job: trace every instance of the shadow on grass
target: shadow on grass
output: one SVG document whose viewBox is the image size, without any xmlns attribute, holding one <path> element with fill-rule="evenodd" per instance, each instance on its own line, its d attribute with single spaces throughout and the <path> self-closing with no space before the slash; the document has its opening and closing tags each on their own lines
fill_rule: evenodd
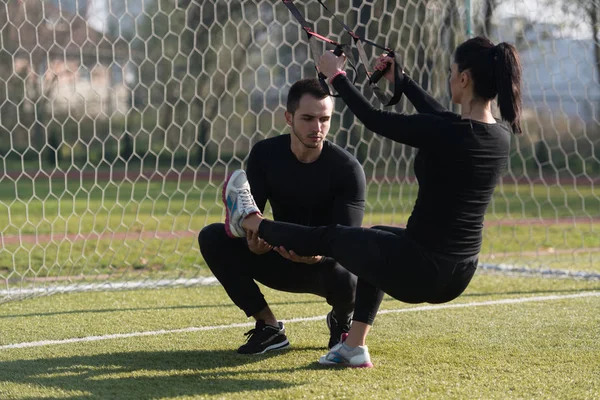
<svg viewBox="0 0 600 400">
<path fill-rule="evenodd" d="M 243 356 L 229 350 L 228 351 L 143 351 L 93 355 L 9 361 L 0 363 L 0 387 L 9 388 L 11 382 L 32 388 L 33 392 L 59 390 L 78 397 L 125 399 L 141 398 L 148 399 L 187 396 L 214 395 L 288 388 L 296 384 L 278 380 L 267 370 L 257 369 L 249 372 L 245 367 L 282 353 L 278 352 L 255 356 Z M 22 399 L 33 398 L 24 393 Z M 226 369 L 240 367 L 241 369 L 231 371 Z"/>
<path fill-rule="evenodd" d="M 19 314 L 0 315 L 0 319 L 6 318 L 27 317 L 34 316 L 38 317 L 74 314 L 84 314 L 89 313 L 96 314 L 118 312 L 139 312 L 169 310 L 176 310 L 195 309 L 200 310 L 210 308 L 227 308 L 238 307 L 232 303 L 224 303 L 222 304 L 216 304 L 204 305 L 200 304 L 196 305 L 157 307 L 112 308 L 84 310 L 74 310 L 39 313 L 39 312 Z M 294 301 L 269 302 L 269 306 L 300 304 L 311 304 L 326 303 L 326 301 L 317 299 L 318 300 Z"/>
</svg>

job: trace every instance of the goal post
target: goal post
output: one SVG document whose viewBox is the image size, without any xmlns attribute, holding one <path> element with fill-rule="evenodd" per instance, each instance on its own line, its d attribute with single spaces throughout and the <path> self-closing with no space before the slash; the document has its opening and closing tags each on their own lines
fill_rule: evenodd
<svg viewBox="0 0 600 400">
<path fill-rule="evenodd" d="M 200 254 L 195 237 L 207 224 L 223 221 L 220 191 L 225 174 L 244 165 L 251 146 L 261 139 L 287 133 L 283 114 L 287 92 L 295 80 L 316 75 L 305 34 L 281 1 L 173 0 L 11 0 L 0 4 L 0 302 L 61 292 L 198 285 L 214 281 Z M 449 108 L 448 72 L 454 47 L 471 34 L 487 33 L 494 42 L 508 41 L 517 45 L 524 67 L 524 135 L 512 139 L 509 165 L 486 216 L 481 264 L 494 270 L 554 271 L 559 275 L 598 276 L 600 261 L 600 158 L 598 41 L 592 22 L 595 2 L 582 10 L 556 0 L 513 1 L 465 0 L 324 1 L 343 22 L 370 40 L 395 49 L 409 75 Z M 368 178 L 368 197 L 364 225 L 405 225 L 418 192 L 412 168 L 415 150 L 368 132 L 340 100 L 336 100 L 330 138 L 359 158 Z M 347 44 L 351 39 L 315 0 L 294 2 L 318 33 Z M 359 67 L 356 86 L 379 107 L 365 80 L 364 68 Z M 405 99 L 392 109 L 399 112 L 415 112 Z M 380 50 L 364 46 L 372 61 Z"/>
</svg>

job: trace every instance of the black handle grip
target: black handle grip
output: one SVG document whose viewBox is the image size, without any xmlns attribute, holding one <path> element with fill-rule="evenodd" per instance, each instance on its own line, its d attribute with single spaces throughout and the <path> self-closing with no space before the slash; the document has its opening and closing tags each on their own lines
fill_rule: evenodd
<svg viewBox="0 0 600 400">
<path fill-rule="evenodd" d="M 390 68 L 392 64 L 387 64 L 386 68 L 383 70 L 377 70 L 372 73 L 370 79 L 371 82 L 375 84 L 379 81 Z M 387 57 L 394 57 L 392 53 L 388 53 Z"/>
<path fill-rule="evenodd" d="M 334 55 L 338 57 L 342 55 L 343 54 L 343 50 L 341 46 L 336 46 L 335 50 L 333 52 Z"/>
<path fill-rule="evenodd" d="M 377 70 L 374 72 L 373 73 L 370 78 L 371 82 L 375 84 L 376 83 L 381 79 L 387 70 L 389 70 L 389 66 L 384 70 Z"/>
</svg>

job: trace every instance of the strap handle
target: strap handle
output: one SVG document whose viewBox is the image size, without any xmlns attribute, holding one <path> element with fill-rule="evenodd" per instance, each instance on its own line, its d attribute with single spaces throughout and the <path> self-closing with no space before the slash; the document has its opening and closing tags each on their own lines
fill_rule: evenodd
<svg viewBox="0 0 600 400">
<path fill-rule="evenodd" d="M 393 50 L 389 48 L 381 46 L 354 33 L 345 23 L 335 16 L 333 12 L 329 10 L 322 0 L 317 0 L 321 5 L 343 28 L 353 39 L 358 52 L 359 58 L 364 67 L 369 80 L 369 84 L 375 95 L 384 106 L 391 106 L 397 104 L 401 99 L 403 92 L 403 88 L 404 76 L 400 67 L 401 63 Z M 365 51 L 362 41 L 363 42 L 387 52 L 387 56 L 394 58 L 395 62 L 395 70 L 394 93 L 391 98 L 388 96 L 376 85 L 386 71 L 370 71 L 370 63 Z M 351 55 L 351 53 L 345 53 Z"/>
<path fill-rule="evenodd" d="M 334 53 L 338 57 L 344 53 L 351 54 L 351 48 L 347 45 L 339 43 L 317 33 L 312 27 L 304 18 L 292 0 L 282 0 L 285 5 L 300 24 L 307 35 L 309 45 L 315 65 L 315 70 L 317 71 L 317 75 L 321 85 L 326 93 L 333 97 L 339 97 L 339 95 L 333 95 L 327 83 L 327 77 L 317 69 L 317 58 L 320 51 L 315 42 L 311 40 L 313 37 L 320 40 L 335 46 Z M 351 67 L 356 71 L 355 63 L 351 63 Z M 355 73 L 354 84 L 356 81 L 358 73 Z"/>
</svg>

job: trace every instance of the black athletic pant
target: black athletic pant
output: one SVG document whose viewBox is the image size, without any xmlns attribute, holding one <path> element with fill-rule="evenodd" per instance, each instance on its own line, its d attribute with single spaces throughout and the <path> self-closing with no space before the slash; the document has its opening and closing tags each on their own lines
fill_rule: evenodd
<svg viewBox="0 0 600 400">
<path fill-rule="evenodd" d="M 272 251 L 258 256 L 249 250 L 245 240 L 231 238 L 227 235 L 223 224 L 215 223 L 203 228 L 198 237 L 201 252 L 208 266 L 224 288 L 233 302 L 249 316 L 256 314 L 268 305 L 254 280 L 276 290 L 298 293 L 310 293 L 324 297 L 333 308 L 334 312 L 339 319 L 350 318 L 354 309 L 356 285 L 356 276 L 349 272 L 332 259 L 326 259 L 323 263 L 309 264 L 292 262 Z"/>
<path fill-rule="evenodd" d="M 405 229 L 381 226 L 377 226 L 370 229 L 337 225 L 322 227 L 306 227 L 293 224 L 263 220 L 259 227 L 259 236 L 273 246 L 282 246 L 303 256 L 308 256 L 318 254 L 334 258 L 347 269 L 358 276 L 355 311 L 355 320 L 372 324 L 381 301 L 380 290 L 401 301 L 409 303 L 441 303 L 453 300 L 465 290 L 474 274 L 477 266 L 477 256 L 465 257 L 454 257 L 431 253 L 423 249 L 407 237 Z"/>
</svg>

